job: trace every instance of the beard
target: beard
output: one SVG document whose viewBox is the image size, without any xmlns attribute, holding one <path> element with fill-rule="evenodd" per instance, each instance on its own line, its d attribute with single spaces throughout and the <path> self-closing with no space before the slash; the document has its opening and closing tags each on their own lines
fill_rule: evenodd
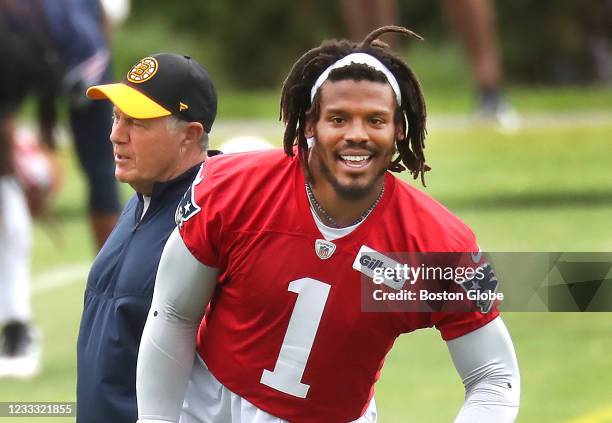
<svg viewBox="0 0 612 423">
<path fill-rule="evenodd" d="M 349 201 L 356 201 L 361 200 L 368 196 L 387 171 L 387 167 L 383 167 L 373 178 L 364 185 L 359 183 L 358 178 L 355 178 L 347 184 L 342 184 L 326 164 L 323 160 L 318 160 L 317 163 L 320 173 L 330 184 L 336 193 L 341 199 Z M 394 150 L 389 152 L 383 152 L 382 154 L 389 157 L 389 164 Z"/>
</svg>

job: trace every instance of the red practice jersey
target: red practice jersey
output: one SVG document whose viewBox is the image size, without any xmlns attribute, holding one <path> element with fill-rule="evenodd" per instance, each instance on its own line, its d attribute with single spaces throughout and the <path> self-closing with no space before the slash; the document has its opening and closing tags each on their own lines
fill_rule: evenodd
<svg viewBox="0 0 612 423">
<path fill-rule="evenodd" d="M 336 248 L 330 258 L 320 259 L 315 250 L 316 241 L 323 238 L 313 219 L 305 189 L 305 179 L 298 157 L 288 158 L 281 149 L 261 152 L 220 156 L 208 160 L 194 184 L 192 196 L 197 210 L 181 223 L 180 233 L 187 247 L 200 262 L 220 270 L 218 285 L 198 336 L 198 352 L 214 376 L 226 387 L 268 413 L 292 422 L 346 422 L 359 418 L 369 404 L 386 355 L 399 335 L 421 328 L 436 326 L 445 340 L 456 338 L 483 326 L 497 316 L 497 311 L 484 314 L 477 312 L 450 313 L 382 312 L 362 312 L 360 286 L 362 274 L 352 267 L 360 248 L 366 246 L 378 252 L 458 252 L 477 251 L 476 240 L 470 229 L 441 205 L 387 172 L 383 197 L 368 218 L 350 234 L 334 241 Z"/>
</svg>

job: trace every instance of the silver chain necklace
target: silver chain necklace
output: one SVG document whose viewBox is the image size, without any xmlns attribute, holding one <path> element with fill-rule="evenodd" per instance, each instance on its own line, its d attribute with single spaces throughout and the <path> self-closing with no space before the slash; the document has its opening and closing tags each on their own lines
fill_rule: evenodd
<svg viewBox="0 0 612 423">
<path fill-rule="evenodd" d="M 336 228 L 342 228 L 323 208 L 316 199 L 309 184 L 308 181 L 305 185 L 308 199 L 310 203 L 319 213 L 323 217 Z M 353 226 L 363 221 L 374 209 L 380 201 L 384 193 L 384 183 L 382 189 L 377 198 L 373 204 L 367 209 L 352 223 L 347 226 Z"/>
</svg>

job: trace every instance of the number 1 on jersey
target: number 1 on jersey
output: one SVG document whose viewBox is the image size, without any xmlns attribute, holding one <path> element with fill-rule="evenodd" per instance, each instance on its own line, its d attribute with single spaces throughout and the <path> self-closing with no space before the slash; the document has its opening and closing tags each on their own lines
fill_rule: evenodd
<svg viewBox="0 0 612 423">
<path fill-rule="evenodd" d="M 305 398 L 310 386 L 301 382 L 306 365 L 329 293 L 331 285 L 311 278 L 303 278 L 291 282 L 288 287 L 289 291 L 297 293 L 298 295 L 280 351 L 273 371 L 264 369 L 260 382 L 279 391 L 301 398 Z"/>
</svg>

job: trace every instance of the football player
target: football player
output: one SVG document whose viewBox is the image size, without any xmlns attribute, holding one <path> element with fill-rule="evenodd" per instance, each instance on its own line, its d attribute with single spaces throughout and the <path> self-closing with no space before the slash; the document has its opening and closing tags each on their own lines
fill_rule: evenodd
<svg viewBox="0 0 612 423">
<path fill-rule="evenodd" d="M 137 370 L 137 392 L 140 422 L 303 422 L 374 422 L 378 418 L 373 394 L 385 357 L 399 335 L 423 328 L 436 327 L 446 342 L 466 390 L 465 401 L 456 422 L 513 422 L 517 414 L 520 394 L 519 372 L 511 339 L 495 307 L 489 312 L 362 312 L 361 284 L 365 271 L 354 263 L 365 248 L 383 255 L 387 252 L 478 252 L 475 236 L 468 227 L 437 202 L 389 173 L 406 170 L 421 180 L 428 169 L 423 155 L 426 113 L 422 92 L 411 68 L 376 37 L 388 31 L 419 37 L 403 27 L 383 27 L 369 34 L 361 43 L 330 41 L 306 53 L 294 65 L 283 85 L 280 113 L 286 125 L 284 149 L 227 156 L 209 160 L 192 187 L 195 212 L 184 218 L 165 246 L 157 276 L 154 296 L 140 348 Z"/>
</svg>

